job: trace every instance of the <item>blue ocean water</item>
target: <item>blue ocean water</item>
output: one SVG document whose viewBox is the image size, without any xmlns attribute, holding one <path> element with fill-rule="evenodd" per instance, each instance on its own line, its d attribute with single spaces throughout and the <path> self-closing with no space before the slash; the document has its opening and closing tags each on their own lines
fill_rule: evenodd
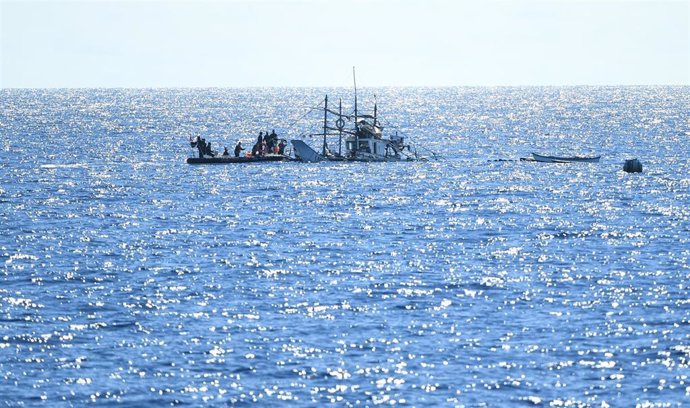
<svg viewBox="0 0 690 408">
<path fill-rule="evenodd" d="M 340 89 L 0 90 L 0 405 L 62 407 L 92 405 L 143 406 L 460 406 L 677 407 L 690 402 L 690 163 L 690 89 L 686 87 L 573 87 L 569 88 L 375 88 L 360 91 L 360 107 L 373 108 L 374 94 L 388 129 L 406 136 L 425 154 L 436 153 L 441 159 L 410 163 L 275 163 L 256 165 L 192 166 L 185 164 L 191 136 L 201 135 L 220 149 L 242 139 L 248 146 L 260 131 L 275 129 L 282 137 L 302 137 L 317 147 L 320 116 L 299 118 L 326 94 L 351 108 L 351 91 Z M 602 154 L 599 164 L 547 164 L 513 161 L 534 151 L 557 154 Z M 623 160 L 636 157 L 643 161 L 643 174 L 623 173 Z"/>
</svg>

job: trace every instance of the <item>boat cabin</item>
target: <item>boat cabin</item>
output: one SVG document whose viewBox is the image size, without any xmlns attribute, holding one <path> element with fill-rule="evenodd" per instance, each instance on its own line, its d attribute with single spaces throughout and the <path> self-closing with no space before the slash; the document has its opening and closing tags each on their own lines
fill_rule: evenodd
<svg viewBox="0 0 690 408">
<path fill-rule="evenodd" d="M 357 129 L 354 135 L 349 136 L 345 139 L 346 157 L 357 160 L 377 161 L 400 160 L 400 152 L 403 148 L 403 138 L 395 136 L 388 139 L 382 139 L 382 128 L 363 119 L 357 121 Z"/>
</svg>

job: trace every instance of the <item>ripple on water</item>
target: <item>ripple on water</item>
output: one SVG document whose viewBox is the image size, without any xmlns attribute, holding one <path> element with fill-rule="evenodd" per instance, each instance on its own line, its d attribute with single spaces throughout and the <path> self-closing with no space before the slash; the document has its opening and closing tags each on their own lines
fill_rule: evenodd
<svg viewBox="0 0 690 408">
<path fill-rule="evenodd" d="M 265 124 L 290 138 L 298 135 L 285 124 L 324 92 L 318 89 L 108 90 L 1 90 L 0 128 L 14 141 L 0 151 L 5 166 L 0 174 L 0 373 L 0 398 L 9 403 L 65 406 L 115 402 L 136 406 L 245 404 L 310 406 L 331 405 L 490 406 L 512 401 L 522 405 L 577 406 L 681 406 L 688 397 L 687 274 L 690 267 L 687 143 L 689 96 L 686 88 L 471 88 L 362 90 L 362 103 L 367 105 L 377 93 L 381 114 L 402 132 L 442 156 L 443 160 L 400 164 L 279 163 L 262 166 L 185 166 L 188 136 L 202 134 L 219 147 L 242 138 L 246 145 Z M 560 152 L 593 150 L 604 155 L 599 165 L 556 165 L 487 159 L 516 158 L 537 150 Z M 631 176 L 620 171 L 623 159 L 641 157 L 646 173 Z"/>
</svg>

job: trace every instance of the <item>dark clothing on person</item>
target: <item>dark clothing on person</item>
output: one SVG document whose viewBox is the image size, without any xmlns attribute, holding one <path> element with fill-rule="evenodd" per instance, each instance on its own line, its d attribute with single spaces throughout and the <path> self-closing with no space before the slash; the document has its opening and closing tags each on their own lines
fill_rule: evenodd
<svg viewBox="0 0 690 408">
<path fill-rule="evenodd" d="M 229 156 L 229 151 L 228 153 L 227 147 L 224 147 L 224 151 L 222 155 L 223 156 Z"/>
<path fill-rule="evenodd" d="M 241 151 L 246 150 L 242 147 L 241 142 L 238 142 L 236 146 L 234 151 L 235 157 L 239 157 L 241 152 Z"/>
<path fill-rule="evenodd" d="M 206 144 L 205 139 L 199 139 L 197 143 L 197 148 L 199 153 L 199 157 L 202 158 L 206 153 Z"/>
<path fill-rule="evenodd" d="M 267 149 L 269 153 L 274 153 L 276 148 L 278 144 L 278 139 L 274 129 L 269 135 L 267 131 L 267 133 L 266 137 L 264 139 L 267 145 Z"/>
</svg>

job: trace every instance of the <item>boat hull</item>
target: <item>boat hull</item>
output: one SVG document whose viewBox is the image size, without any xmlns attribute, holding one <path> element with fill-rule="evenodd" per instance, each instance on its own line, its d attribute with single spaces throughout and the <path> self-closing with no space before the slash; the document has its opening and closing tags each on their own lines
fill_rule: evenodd
<svg viewBox="0 0 690 408">
<path fill-rule="evenodd" d="M 317 152 L 304 142 L 301 140 L 295 139 L 290 141 L 293 146 L 295 158 L 299 161 L 308 162 L 319 162 L 325 160 L 324 157 Z"/>
<path fill-rule="evenodd" d="M 254 157 L 230 157 L 226 156 L 214 157 L 205 157 L 201 158 L 195 157 L 187 158 L 187 164 L 227 164 L 250 163 L 275 162 L 285 161 L 289 160 L 289 157 L 283 155 L 279 155 L 270 155 Z"/>
<path fill-rule="evenodd" d="M 346 153 L 346 156 L 332 155 L 323 156 L 307 145 L 303 140 L 291 140 L 294 149 L 296 160 L 304 162 L 320 162 L 324 161 L 347 162 L 389 162 L 412 161 L 419 160 L 410 156 L 405 156 L 398 154 L 388 154 L 385 143 L 380 147 L 379 151 L 383 151 L 387 154 L 374 154 L 361 150 L 359 151 Z M 359 139 L 362 140 L 373 140 L 371 139 Z"/>
<path fill-rule="evenodd" d="M 571 157 L 546 156 L 537 154 L 538 153 L 532 153 L 532 157 L 535 161 L 539 162 L 554 163 L 569 163 L 573 162 L 578 163 L 598 163 L 601 156 L 587 157 L 581 157 L 577 156 Z"/>
<path fill-rule="evenodd" d="M 385 156 L 375 155 L 367 153 L 358 153 L 353 157 L 347 158 L 346 161 L 363 162 L 392 162 L 409 161 L 414 160 L 410 158 L 405 158 L 398 156 Z"/>
</svg>

